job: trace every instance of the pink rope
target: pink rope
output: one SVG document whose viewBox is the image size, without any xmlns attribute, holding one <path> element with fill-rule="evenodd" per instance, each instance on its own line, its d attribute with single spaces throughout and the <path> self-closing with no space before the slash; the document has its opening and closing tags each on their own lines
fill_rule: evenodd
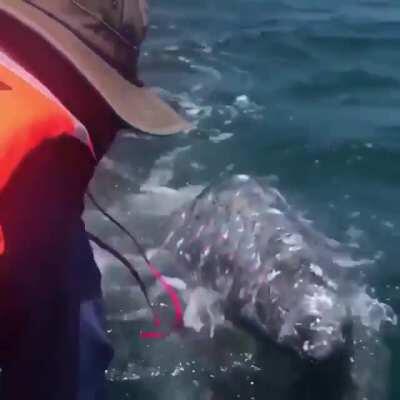
<svg viewBox="0 0 400 400">
<path fill-rule="evenodd" d="M 169 298 L 174 309 L 175 320 L 174 321 L 174 326 L 166 332 L 148 331 L 150 332 L 140 332 L 140 337 L 144 339 L 162 339 L 167 337 L 171 334 L 174 329 L 178 329 L 182 328 L 183 324 L 183 315 L 182 306 L 178 295 L 174 288 L 168 283 L 158 269 L 154 265 L 150 263 L 146 263 L 148 266 L 150 271 L 156 280 L 160 282 Z M 159 317 L 154 313 L 154 319 L 153 323 L 155 327 L 159 328 L 161 324 Z"/>
</svg>

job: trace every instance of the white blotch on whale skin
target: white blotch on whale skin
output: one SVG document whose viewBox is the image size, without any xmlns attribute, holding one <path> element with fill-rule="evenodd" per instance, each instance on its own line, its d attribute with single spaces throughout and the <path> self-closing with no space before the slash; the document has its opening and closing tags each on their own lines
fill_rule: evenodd
<svg viewBox="0 0 400 400">
<path fill-rule="evenodd" d="M 303 249 L 302 248 L 301 246 L 290 246 L 288 249 L 289 252 L 297 252 Z"/>
<path fill-rule="evenodd" d="M 328 279 L 327 278 L 326 283 L 329 287 L 335 291 L 338 290 L 338 284 L 334 282 L 331 280 Z"/>
<path fill-rule="evenodd" d="M 205 228 L 205 225 L 201 225 L 195 235 L 196 240 L 197 239 L 200 238 L 201 235 Z"/>
<path fill-rule="evenodd" d="M 325 332 L 330 335 L 332 335 L 335 330 L 335 328 L 331 326 L 315 326 L 312 328 L 316 331 L 321 332 Z"/>
<path fill-rule="evenodd" d="M 201 256 L 205 258 L 209 255 L 211 250 L 211 246 L 207 246 L 203 251 Z"/>
<path fill-rule="evenodd" d="M 310 265 L 310 269 L 316 276 L 321 277 L 323 276 L 323 272 L 321 268 L 317 265 L 312 263 Z"/>
<path fill-rule="evenodd" d="M 297 289 L 300 285 L 301 284 L 303 283 L 303 279 L 299 279 L 298 282 L 297 280 L 293 286 L 294 289 Z"/>
<path fill-rule="evenodd" d="M 297 246 L 301 248 L 301 247 L 303 243 L 303 239 L 301 235 L 297 234 L 288 234 L 284 236 L 281 239 L 283 243 L 288 245 L 291 246 Z"/>
<path fill-rule="evenodd" d="M 326 290 L 321 288 L 315 291 L 312 295 L 304 295 L 304 304 L 307 310 L 310 315 L 314 315 L 316 316 L 321 315 L 321 311 L 333 308 L 334 303 L 332 297 L 327 294 Z"/>
<path fill-rule="evenodd" d="M 275 208 L 270 208 L 266 211 L 268 212 L 266 213 L 278 215 L 282 215 L 283 213 L 279 210 Z"/>
<path fill-rule="evenodd" d="M 315 350 L 313 349 L 317 346 L 310 344 L 311 343 L 307 340 L 303 343 L 303 347 L 302 347 L 304 352 L 307 353 L 310 351 Z"/>
<path fill-rule="evenodd" d="M 278 276 L 282 273 L 281 271 L 273 270 L 271 272 L 267 274 L 267 281 L 270 282 L 271 282 Z"/>
</svg>

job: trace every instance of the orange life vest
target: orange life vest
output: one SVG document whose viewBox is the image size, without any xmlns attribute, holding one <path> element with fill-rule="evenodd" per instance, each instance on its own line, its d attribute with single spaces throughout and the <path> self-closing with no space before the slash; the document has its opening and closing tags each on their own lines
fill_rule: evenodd
<svg viewBox="0 0 400 400">
<path fill-rule="evenodd" d="M 81 123 L 38 81 L 31 75 L 0 50 L 0 194 L 9 181 L 13 174 L 24 159 L 44 141 L 62 135 L 69 135 L 85 143 L 90 153 L 94 157 L 93 147 L 88 133 Z M 0 221 L 0 255 L 6 251 L 6 243 Z"/>
</svg>

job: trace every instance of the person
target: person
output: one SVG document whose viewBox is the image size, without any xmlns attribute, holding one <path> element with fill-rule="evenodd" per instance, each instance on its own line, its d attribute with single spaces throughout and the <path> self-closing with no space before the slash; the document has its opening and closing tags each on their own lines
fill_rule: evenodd
<svg viewBox="0 0 400 400">
<path fill-rule="evenodd" d="M 112 357 L 112 349 L 104 331 L 104 312 L 102 308 L 101 280 L 81 217 L 86 189 L 97 165 L 122 127 L 131 126 L 145 133 L 164 135 L 180 132 L 188 128 L 186 121 L 148 89 L 140 84 L 135 66 L 140 44 L 144 37 L 147 20 L 143 0 L 110 2 L 101 0 L 0 0 L 0 327 L 0 365 L 1 369 L 0 398 L 6 400 L 34 399 L 49 400 L 99 400 L 105 398 L 105 370 Z"/>
</svg>

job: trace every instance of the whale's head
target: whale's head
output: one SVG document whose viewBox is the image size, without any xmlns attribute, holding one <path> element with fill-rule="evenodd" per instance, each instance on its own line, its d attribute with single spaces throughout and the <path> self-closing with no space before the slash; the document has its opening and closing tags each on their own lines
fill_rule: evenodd
<svg viewBox="0 0 400 400">
<path fill-rule="evenodd" d="M 324 266 L 320 266 L 306 259 L 293 259 L 291 254 L 290 258 L 282 259 L 261 273 L 253 280 L 256 275 L 249 274 L 240 282 L 237 296 L 238 300 L 233 306 L 235 310 L 239 312 L 239 321 L 251 331 L 258 330 L 258 338 L 274 341 L 282 346 L 290 348 L 302 357 L 314 360 L 320 360 L 325 359 L 343 349 L 348 338 L 347 334 L 351 318 L 347 298 L 338 281 L 328 276 L 324 271 Z"/>
</svg>

